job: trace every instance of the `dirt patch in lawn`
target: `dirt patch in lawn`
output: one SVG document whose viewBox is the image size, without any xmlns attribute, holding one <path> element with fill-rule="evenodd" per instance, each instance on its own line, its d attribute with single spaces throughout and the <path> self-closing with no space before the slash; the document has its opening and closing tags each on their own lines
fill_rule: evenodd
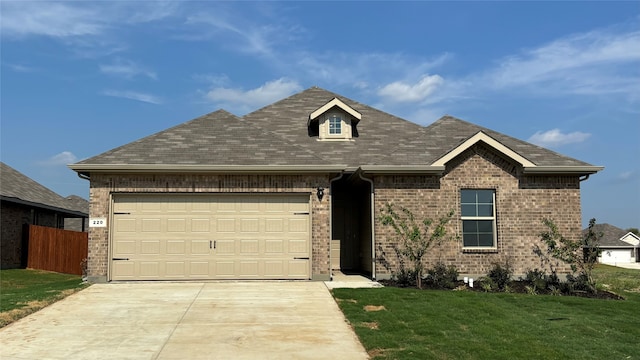
<svg viewBox="0 0 640 360">
<path fill-rule="evenodd" d="M 25 303 L 21 303 L 22 307 L 3 312 L 0 313 L 0 328 L 5 326 L 13 322 L 33 313 L 50 305 L 82 289 L 68 289 L 60 292 L 56 296 L 46 300 L 40 300 L 30 301 Z"/>
<path fill-rule="evenodd" d="M 362 322 L 361 321 L 360 326 L 365 327 L 371 330 L 379 330 L 379 324 L 376 322 Z"/>
<path fill-rule="evenodd" d="M 387 309 L 383 306 L 367 305 L 365 307 L 364 305 L 364 310 L 368 312 L 375 312 L 385 310 Z"/>
</svg>

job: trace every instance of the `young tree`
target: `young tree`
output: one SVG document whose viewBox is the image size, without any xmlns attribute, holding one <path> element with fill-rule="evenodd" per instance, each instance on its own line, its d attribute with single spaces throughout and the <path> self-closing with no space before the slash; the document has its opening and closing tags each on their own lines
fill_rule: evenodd
<svg viewBox="0 0 640 360">
<path fill-rule="evenodd" d="M 577 240 L 567 239 L 561 234 L 553 221 L 549 219 L 543 219 L 543 223 L 548 229 L 540 234 L 541 239 L 547 247 L 546 254 L 550 257 L 568 263 L 574 275 L 578 272 L 578 278 L 582 277 L 586 282 L 588 289 L 594 293 L 596 290 L 596 283 L 593 277 L 593 270 L 601 253 L 599 242 L 603 234 L 596 234 L 593 229 L 596 219 L 591 219 L 587 231 L 581 239 Z M 544 254 L 538 254 L 539 256 Z"/>
<path fill-rule="evenodd" d="M 407 261 L 412 266 L 411 271 L 416 276 L 416 283 L 418 288 L 422 288 L 422 279 L 425 268 L 423 259 L 429 249 L 433 246 L 440 246 L 443 242 L 451 239 L 453 237 L 447 237 L 446 224 L 453 218 L 454 210 L 450 211 L 446 216 L 440 218 L 433 229 L 430 229 L 434 223 L 433 219 L 427 218 L 419 222 L 410 210 L 404 207 L 400 207 L 400 211 L 394 210 L 393 204 L 387 203 L 380 217 L 381 223 L 392 227 L 400 240 L 395 248 L 399 263 L 402 268 Z"/>
</svg>

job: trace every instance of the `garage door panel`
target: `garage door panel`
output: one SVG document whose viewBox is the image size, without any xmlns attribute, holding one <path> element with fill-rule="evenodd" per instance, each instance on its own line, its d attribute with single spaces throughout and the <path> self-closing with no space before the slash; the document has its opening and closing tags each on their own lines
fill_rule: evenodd
<svg viewBox="0 0 640 360">
<path fill-rule="evenodd" d="M 210 255 L 211 251 L 210 246 L 210 242 L 207 240 L 192 240 L 190 241 L 191 245 L 191 255 Z"/>
<path fill-rule="evenodd" d="M 195 195 L 114 195 L 113 216 L 112 252 L 114 259 L 129 259 L 111 261 L 111 280 L 214 279 L 309 279 L 310 236 L 308 195 L 277 195 L 199 194 Z"/>
<path fill-rule="evenodd" d="M 260 252 L 259 245 L 259 241 L 257 240 L 249 240 L 245 239 L 243 240 L 239 240 L 240 245 L 239 254 L 239 255 L 243 256 L 248 255 L 258 255 Z"/>
<path fill-rule="evenodd" d="M 168 240 L 166 243 L 166 251 L 167 255 L 182 255 L 184 254 L 187 247 L 186 241 L 184 240 Z M 192 248 L 192 253 L 194 252 Z"/>
</svg>

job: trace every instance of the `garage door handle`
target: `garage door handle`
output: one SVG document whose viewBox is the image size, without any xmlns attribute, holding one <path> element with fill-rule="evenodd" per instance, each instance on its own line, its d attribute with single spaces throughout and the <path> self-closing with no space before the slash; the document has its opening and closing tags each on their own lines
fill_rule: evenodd
<svg viewBox="0 0 640 360">
<path fill-rule="evenodd" d="M 114 258 L 111 260 L 116 261 L 127 261 L 130 259 L 128 258 Z"/>
<path fill-rule="evenodd" d="M 215 249 L 216 247 L 216 243 L 218 242 L 214 241 L 210 241 L 210 249 Z"/>
<path fill-rule="evenodd" d="M 294 257 L 294 260 L 309 260 L 309 257 Z"/>
</svg>

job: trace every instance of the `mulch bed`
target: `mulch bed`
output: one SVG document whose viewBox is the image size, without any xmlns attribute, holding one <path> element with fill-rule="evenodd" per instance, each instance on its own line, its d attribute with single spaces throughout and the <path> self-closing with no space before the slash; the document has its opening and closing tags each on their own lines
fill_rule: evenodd
<svg viewBox="0 0 640 360">
<path fill-rule="evenodd" d="M 430 290 L 457 291 L 462 290 L 466 291 L 487 292 L 499 293 L 505 291 L 496 290 L 488 291 L 483 288 L 481 281 L 476 281 L 473 288 L 470 287 L 462 281 L 457 282 L 455 287 L 450 289 L 434 286 L 434 284 L 427 281 L 423 281 L 422 288 L 424 290 Z M 598 299 L 611 300 L 624 300 L 624 297 L 608 291 L 599 290 L 595 293 L 584 291 L 574 291 L 570 293 L 562 293 L 561 296 L 573 296 Z M 527 288 L 529 285 L 528 281 L 514 280 L 509 283 L 509 292 L 511 293 L 530 294 Z M 417 288 L 414 286 L 409 286 L 404 283 L 399 283 L 394 280 L 379 280 L 378 282 L 388 287 L 409 288 Z M 536 289 L 536 295 L 552 295 L 552 292 L 548 289 Z"/>
</svg>

